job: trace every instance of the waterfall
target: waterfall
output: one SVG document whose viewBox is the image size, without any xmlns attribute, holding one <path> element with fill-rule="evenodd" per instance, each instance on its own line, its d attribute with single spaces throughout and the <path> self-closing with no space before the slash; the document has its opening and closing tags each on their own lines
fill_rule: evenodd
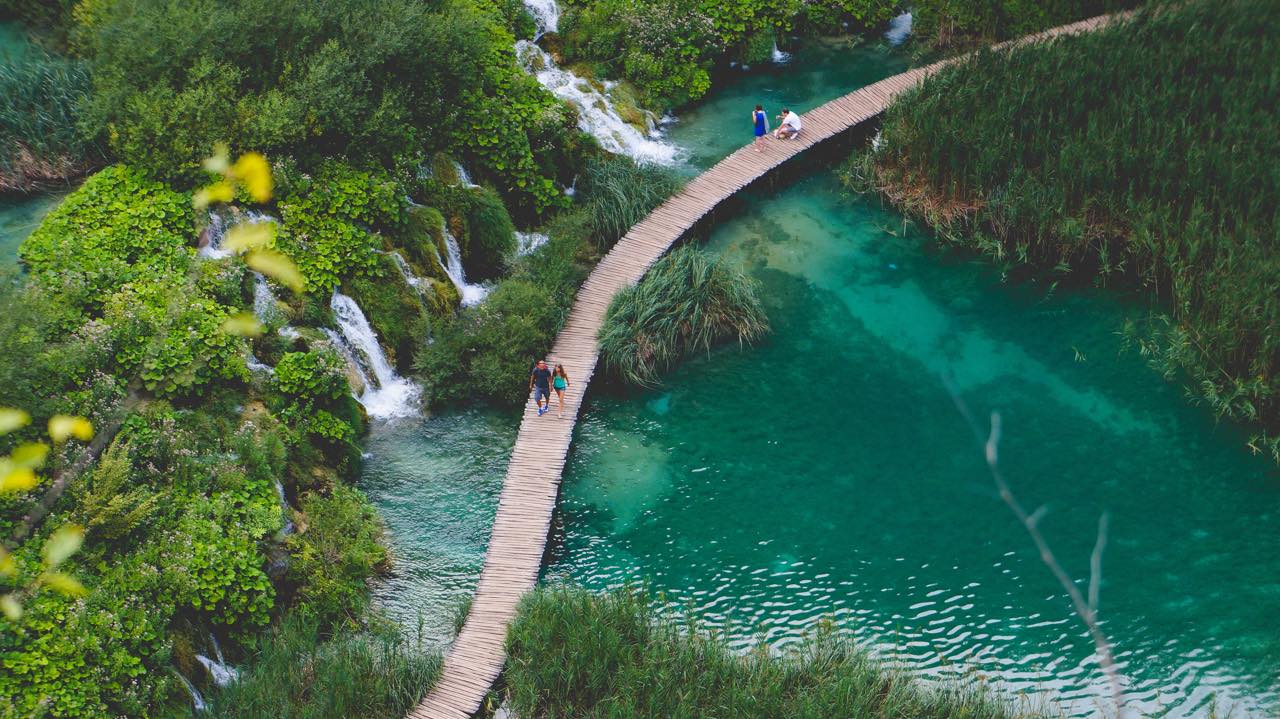
<svg viewBox="0 0 1280 719">
<path fill-rule="evenodd" d="M 517 256 L 524 256 L 533 252 L 549 240 L 548 235 L 540 233 L 522 232 L 516 231 L 515 235 L 517 242 Z"/>
<path fill-rule="evenodd" d="M 264 372 L 268 374 L 274 374 L 274 368 L 258 359 L 251 349 L 246 358 L 246 365 L 249 370 L 253 372 Z"/>
<path fill-rule="evenodd" d="M 194 656 L 208 672 L 215 685 L 221 688 L 239 679 L 238 670 L 228 665 L 225 660 L 217 641 L 216 636 L 210 633 L 211 644 L 217 659 L 211 659 L 203 655 L 198 654 Z"/>
<path fill-rule="evenodd" d="M 911 12 L 905 12 L 891 19 L 884 36 L 891 46 L 896 46 L 901 45 L 911 35 L 913 18 Z"/>
<path fill-rule="evenodd" d="M 465 167 L 460 162 L 454 161 L 454 165 L 455 171 L 458 176 L 460 185 L 468 189 L 473 189 L 481 187 L 474 183 Z"/>
<path fill-rule="evenodd" d="M 679 147 L 652 138 L 653 132 L 648 135 L 623 120 L 608 97 L 596 89 L 586 80 L 558 67 L 549 54 L 533 43 L 524 40 L 516 42 L 516 53 L 523 67 L 554 95 L 574 105 L 579 113 L 578 128 L 595 137 L 605 151 L 628 155 L 638 162 L 669 165 L 678 161 Z"/>
<path fill-rule="evenodd" d="M 775 39 L 772 49 L 771 54 L 772 63 L 781 65 L 788 63 L 791 59 L 791 54 L 787 52 L 780 50 Z"/>
<path fill-rule="evenodd" d="M 392 258 L 407 285 L 421 291 L 421 278 L 415 276 L 404 257 L 397 251 L 383 252 Z"/>
<path fill-rule="evenodd" d="M 559 10 L 555 0 L 524 0 L 525 7 L 533 18 L 538 31 L 536 39 L 547 32 L 558 32 L 558 26 Z"/>
<path fill-rule="evenodd" d="M 442 232 L 446 242 L 447 256 L 442 263 L 446 273 L 459 292 L 462 306 L 471 306 L 480 303 L 489 292 L 489 288 L 476 284 L 467 283 L 461 255 L 460 247 L 455 237 L 448 231 L 447 226 L 442 226 Z"/>
<path fill-rule="evenodd" d="M 291 521 L 292 509 L 286 499 L 284 487 L 278 478 L 274 482 L 275 489 L 278 496 L 281 509 L 284 520 L 284 524 L 276 537 L 281 539 L 295 531 L 295 524 Z"/>
<path fill-rule="evenodd" d="M 344 353 L 365 382 L 365 389 L 358 399 L 372 418 L 387 419 L 416 415 L 420 388 L 411 381 L 397 375 L 389 363 L 373 330 L 362 311 L 353 299 L 335 290 L 330 303 L 341 334 L 328 332 L 331 339 L 335 340 L 335 348 Z"/>
<path fill-rule="evenodd" d="M 258 320 L 264 325 L 270 325 L 281 318 L 277 300 L 265 276 L 260 273 L 254 272 L 255 280 L 253 306 L 253 311 Z"/>
<path fill-rule="evenodd" d="M 230 251 L 224 249 L 220 246 L 229 226 L 221 213 L 214 211 L 209 212 L 209 223 L 205 231 L 207 241 L 205 245 L 199 249 L 198 255 L 205 258 L 218 259 L 230 256 Z M 250 210 L 244 212 L 242 216 L 236 217 L 231 225 L 237 225 L 242 223 L 255 224 L 266 222 L 277 223 L 278 221 L 274 216 Z"/>
<path fill-rule="evenodd" d="M 172 671 L 179 679 L 189 692 L 192 701 L 193 709 L 198 712 L 207 711 L 208 707 L 202 696 L 196 687 L 180 672 L 175 669 Z"/>
</svg>

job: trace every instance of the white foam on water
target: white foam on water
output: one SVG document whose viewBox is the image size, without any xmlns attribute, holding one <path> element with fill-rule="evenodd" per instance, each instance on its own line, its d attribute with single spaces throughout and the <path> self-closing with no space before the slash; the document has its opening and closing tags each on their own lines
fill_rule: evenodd
<svg viewBox="0 0 1280 719">
<path fill-rule="evenodd" d="M 242 224 L 257 224 L 265 222 L 278 223 L 277 218 L 267 214 L 251 210 L 245 212 L 229 225 L 222 213 L 215 211 L 209 211 L 209 223 L 206 229 L 207 237 L 207 243 L 198 250 L 198 256 L 210 259 L 218 259 L 230 256 L 231 252 L 221 246 L 226 233 L 231 227 Z"/>
<path fill-rule="evenodd" d="M 227 664 L 215 636 L 211 632 L 210 637 L 216 660 L 196 653 L 195 657 L 209 673 L 215 685 L 219 687 L 224 687 L 240 678 L 237 670 Z"/>
<path fill-rule="evenodd" d="M 771 56 L 772 62 L 779 65 L 786 64 L 790 61 L 792 57 L 791 53 L 780 50 L 775 39 L 772 47 Z"/>
<path fill-rule="evenodd" d="M 911 35 L 913 18 L 911 12 L 905 12 L 891 19 L 884 36 L 890 45 L 897 46 L 902 44 Z"/>
<path fill-rule="evenodd" d="M 460 162 L 454 161 L 454 165 L 455 171 L 458 176 L 459 180 L 458 184 L 468 189 L 475 189 L 480 187 L 479 185 L 473 182 L 467 170 Z"/>
<path fill-rule="evenodd" d="M 327 331 L 335 346 L 355 367 L 366 385 L 363 394 L 357 398 L 371 418 L 384 419 L 414 416 L 418 415 L 418 401 L 421 391 L 415 383 L 398 375 L 391 366 L 378 341 L 377 336 L 361 309 L 353 299 L 335 290 L 330 303 L 341 334 Z"/>
<path fill-rule="evenodd" d="M 626 155 L 641 163 L 668 165 L 676 164 L 680 156 L 680 148 L 675 145 L 655 139 L 649 134 L 652 130 L 642 131 L 622 119 L 610 99 L 586 80 L 557 66 L 550 55 L 532 42 L 523 40 L 516 43 L 517 56 L 523 67 L 554 95 L 574 105 L 579 115 L 578 128 L 596 138 L 603 149 L 613 153 Z"/>
<path fill-rule="evenodd" d="M 183 675 L 174 668 L 173 673 L 177 676 L 188 691 L 192 701 L 193 709 L 198 712 L 207 711 L 208 706 L 203 697 L 195 686 Z"/>
<path fill-rule="evenodd" d="M 560 12 L 555 0 L 524 0 L 524 5 L 533 18 L 538 29 L 537 37 L 539 37 L 547 32 L 558 32 L 558 21 Z"/>
</svg>

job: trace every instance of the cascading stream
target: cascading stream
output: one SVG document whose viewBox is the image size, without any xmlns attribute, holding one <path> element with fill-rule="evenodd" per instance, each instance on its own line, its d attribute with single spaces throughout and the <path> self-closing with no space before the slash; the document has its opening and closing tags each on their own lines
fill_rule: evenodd
<svg viewBox="0 0 1280 719">
<path fill-rule="evenodd" d="M 443 260 L 442 264 L 447 275 L 459 292 L 462 306 L 470 306 L 480 304 L 488 294 L 490 289 L 482 285 L 468 283 L 463 265 L 460 247 L 457 240 L 448 230 L 446 226 L 442 226 L 442 232 L 446 242 L 447 256 Z"/>
<path fill-rule="evenodd" d="M 357 303 L 352 298 L 335 291 L 330 303 L 340 332 L 326 331 L 337 350 L 345 355 L 348 361 L 356 370 L 365 384 L 364 392 L 357 398 L 372 418 L 383 420 L 418 415 L 417 402 L 422 391 L 415 383 L 398 375 L 389 363 L 373 329 Z"/>
</svg>

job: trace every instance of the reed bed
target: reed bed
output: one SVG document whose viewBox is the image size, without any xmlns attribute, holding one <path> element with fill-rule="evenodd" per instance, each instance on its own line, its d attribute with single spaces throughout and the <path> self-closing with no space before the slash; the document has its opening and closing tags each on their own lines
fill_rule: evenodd
<svg viewBox="0 0 1280 719">
<path fill-rule="evenodd" d="M 643 590 L 625 588 L 598 595 L 576 587 L 543 587 L 525 597 L 508 636 L 507 691 L 514 714 L 527 719 L 568 719 L 581 717 L 694 719 L 817 718 L 987 719 L 1044 716 L 1032 710 L 1020 710 L 1003 703 L 979 687 L 940 682 L 921 683 L 878 662 L 829 630 L 820 632 L 797 648 L 774 656 L 764 650 L 735 655 L 720 639 L 699 629 L 695 620 L 666 620 L 651 614 L 649 597 Z"/>
<path fill-rule="evenodd" d="M 237 680 L 211 696 L 210 719 L 401 719 L 421 698 L 438 677 L 441 662 L 439 656 L 409 645 L 393 627 L 366 633 L 342 632 L 328 639 L 313 623 L 291 618 L 264 639 L 259 652 Z"/>
<path fill-rule="evenodd" d="M 679 190 L 683 183 L 679 176 L 670 169 L 654 165 L 638 165 L 624 157 L 602 157 L 591 161 L 584 170 L 582 192 L 588 231 L 602 250 L 610 247 L 633 226 L 665 200 Z"/>
<path fill-rule="evenodd" d="M 1280 6 L 1267 0 L 1196 1 L 1156 5 L 1111 28 L 1011 50 L 985 52 L 929 78 L 886 110 L 879 148 L 853 157 L 844 176 L 854 189 L 877 192 L 934 228 L 943 240 L 979 250 L 1011 269 L 1029 266 L 1059 279 L 1146 289 L 1164 311 L 1127 329 L 1139 349 L 1170 378 L 1185 377 L 1193 394 L 1221 415 L 1250 422 L 1259 429 L 1252 446 L 1280 458 L 1280 240 L 1280 73 Z"/>
<path fill-rule="evenodd" d="M 77 129 L 78 112 L 89 90 L 89 74 L 82 63 L 57 56 L 41 50 L 32 50 L 29 55 L 9 63 L 0 63 L 0 191 L 28 190 L 40 185 L 53 183 L 81 173 L 87 169 L 89 146 Z"/>
<path fill-rule="evenodd" d="M 619 292 L 611 303 L 599 335 L 600 357 L 606 370 L 630 383 L 646 386 L 657 386 L 661 374 L 689 354 L 709 351 L 720 343 L 735 340 L 741 344 L 753 343 L 769 331 L 768 321 L 756 292 L 756 284 L 739 269 L 693 246 L 686 245 L 657 261 L 639 284 Z"/>
</svg>

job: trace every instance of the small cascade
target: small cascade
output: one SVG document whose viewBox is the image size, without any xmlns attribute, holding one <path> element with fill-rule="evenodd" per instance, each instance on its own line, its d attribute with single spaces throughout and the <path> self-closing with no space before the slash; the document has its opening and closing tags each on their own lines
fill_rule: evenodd
<svg viewBox="0 0 1280 719">
<path fill-rule="evenodd" d="M 284 488 L 279 479 L 276 479 L 274 484 L 281 508 L 284 519 L 284 523 L 277 536 L 280 539 L 294 532 L 296 527 L 291 519 L 292 515 L 292 509 L 287 501 Z"/>
<path fill-rule="evenodd" d="M 413 275 L 412 270 L 403 256 L 397 251 L 393 251 L 384 253 L 392 258 L 407 285 L 421 291 L 421 286 L 422 279 Z"/>
<path fill-rule="evenodd" d="M 341 334 L 328 332 L 337 349 L 345 354 L 365 382 L 365 389 L 358 399 L 370 416 L 377 419 L 388 419 L 416 415 L 420 388 L 410 380 L 400 377 L 390 365 L 378 341 L 377 336 L 360 308 L 352 298 L 335 291 L 330 303 Z"/>
<path fill-rule="evenodd" d="M 208 711 L 208 706 L 201 694 L 191 681 L 180 672 L 174 668 L 173 672 L 189 692 L 192 702 L 193 709 L 198 712 Z"/>
<path fill-rule="evenodd" d="M 586 80 L 557 66 L 550 54 L 531 42 L 523 40 L 516 43 L 516 54 L 523 67 L 554 95 L 574 105 L 579 114 L 578 127 L 595 138 L 606 151 L 627 155 L 638 162 L 667 165 L 675 164 L 680 154 L 679 147 L 655 139 L 623 120 L 606 94 L 597 90 Z"/>
<path fill-rule="evenodd" d="M 911 35 L 913 18 L 911 12 L 905 12 L 891 19 L 889 26 L 884 35 L 885 39 L 893 46 L 901 45 Z"/>
<path fill-rule="evenodd" d="M 274 374 L 274 368 L 258 359 L 251 349 L 246 358 L 246 367 L 252 372 L 257 372 L 269 374 Z"/>
<path fill-rule="evenodd" d="M 198 653 L 195 657 L 208 672 L 215 685 L 221 688 L 239 679 L 238 670 L 227 664 L 215 636 L 210 634 L 211 645 L 214 651 L 216 659 L 212 659 Z"/>
<path fill-rule="evenodd" d="M 524 256 L 530 254 L 547 242 L 549 238 L 547 234 L 528 232 L 522 232 L 516 231 L 515 236 L 517 243 L 517 256 Z"/>
<path fill-rule="evenodd" d="M 771 56 L 772 61 L 774 64 L 781 65 L 787 64 L 791 59 L 791 53 L 783 51 L 778 47 L 776 40 L 775 40 L 772 47 Z"/>
<path fill-rule="evenodd" d="M 448 230 L 446 226 L 441 228 L 446 241 L 447 256 L 442 263 L 446 273 L 459 292 L 462 306 L 470 306 L 478 304 L 489 294 L 489 288 L 478 284 L 469 284 L 466 279 L 462 260 L 460 247 L 455 237 Z"/>
<path fill-rule="evenodd" d="M 454 161 L 454 168 L 459 180 L 458 184 L 468 189 L 475 189 L 480 187 L 479 185 L 474 183 L 465 167 L 460 162 Z"/>
<path fill-rule="evenodd" d="M 270 325 L 281 319 L 281 315 L 276 297 L 270 286 L 266 277 L 260 273 L 254 272 L 254 290 L 253 311 L 258 320 L 264 325 Z"/>
<path fill-rule="evenodd" d="M 532 17 L 538 30 L 535 40 L 548 32 L 558 32 L 558 26 L 559 10 L 555 0 L 524 0 L 524 5 Z"/>
<path fill-rule="evenodd" d="M 233 222 L 229 225 L 223 214 L 216 211 L 210 211 L 208 225 L 205 231 L 206 235 L 206 243 L 198 251 L 198 256 L 210 259 L 218 259 L 230 256 L 231 252 L 222 248 L 222 243 L 227 231 L 231 226 L 244 223 L 251 224 L 256 224 L 264 222 L 278 223 L 277 218 L 266 214 L 250 210 L 237 217 L 233 217 Z"/>
</svg>

